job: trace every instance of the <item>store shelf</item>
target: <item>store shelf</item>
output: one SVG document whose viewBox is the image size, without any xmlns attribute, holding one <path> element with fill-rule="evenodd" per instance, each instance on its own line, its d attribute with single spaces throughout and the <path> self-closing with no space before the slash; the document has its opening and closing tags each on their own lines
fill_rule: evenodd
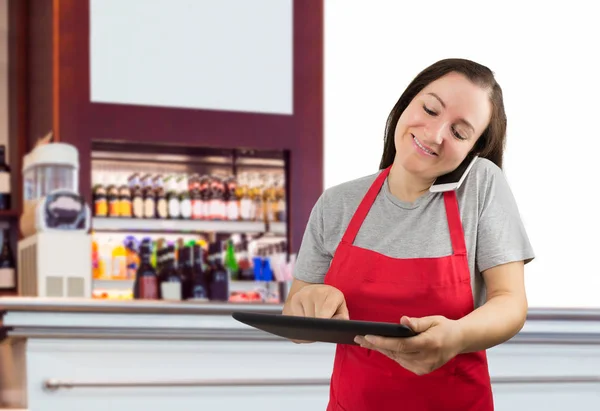
<svg viewBox="0 0 600 411">
<path fill-rule="evenodd" d="M 134 280 L 106 280 L 94 279 L 93 282 L 93 289 L 114 290 L 125 290 L 133 288 Z"/>
<path fill-rule="evenodd" d="M 286 233 L 286 223 L 284 222 L 273 222 L 268 224 L 268 231 L 274 234 L 281 235 L 285 235 Z"/>
<path fill-rule="evenodd" d="M 105 218 L 97 217 L 92 219 L 92 230 L 99 232 L 162 232 L 176 232 L 180 233 L 191 232 L 247 233 L 262 233 L 266 231 L 266 226 L 263 222 L 243 221 L 214 221 L 192 220 L 171 220 L 149 219 L 119 218 Z M 282 229 L 285 234 L 285 223 L 283 227 L 277 226 L 272 228 L 279 230 Z"/>
<path fill-rule="evenodd" d="M 129 290 L 133 288 L 134 280 L 109 280 L 93 279 L 93 288 L 99 290 L 99 289 L 106 290 Z M 276 287 L 278 283 L 274 281 L 270 282 L 258 281 L 244 281 L 234 280 L 230 282 L 230 289 L 232 292 L 251 291 L 258 288 L 271 287 Z"/>
</svg>

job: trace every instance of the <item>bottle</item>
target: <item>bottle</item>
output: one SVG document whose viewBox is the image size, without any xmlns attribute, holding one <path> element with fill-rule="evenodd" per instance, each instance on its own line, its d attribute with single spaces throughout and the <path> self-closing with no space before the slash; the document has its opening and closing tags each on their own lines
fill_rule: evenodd
<svg viewBox="0 0 600 411">
<path fill-rule="evenodd" d="M 267 251 L 263 254 L 261 274 L 262 277 L 262 281 L 270 282 L 273 281 L 273 273 L 271 265 L 271 258 L 273 254 L 273 248 L 270 244 L 267 248 Z"/>
<path fill-rule="evenodd" d="M 193 275 L 191 285 L 191 289 L 189 297 L 191 299 L 200 299 L 204 300 L 209 298 L 208 291 L 208 281 L 206 269 L 204 249 L 198 244 L 193 245 Z"/>
<path fill-rule="evenodd" d="M 139 257 L 139 249 L 138 240 L 133 236 L 127 236 L 124 240 L 124 244 L 126 255 L 126 274 L 127 280 L 131 280 L 135 279 L 135 275 L 139 266 L 140 262 Z"/>
<path fill-rule="evenodd" d="M 0 210 L 11 210 L 11 186 L 10 167 L 6 164 L 6 160 L 5 145 L 0 145 Z"/>
<path fill-rule="evenodd" d="M 192 295 L 192 288 L 194 273 L 194 269 L 192 255 L 192 248 L 188 246 L 184 246 L 179 248 L 178 255 L 178 262 L 179 274 L 181 278 L 182 288 L 182 299 L 185 300 L 190 299 Z"/>
<path fill-rule="evenodd" d="M 265 187 L 262 194 L 264 218 L 266 222 L 271 222 L 275 221 L 276 208 L 277 204 L 276 200 L 275 179 L 271 176 L 265 176 Z"/>
<path fill-rule="evenodd" d="M 250 221 L 253 212 L 252 207 L 252 201 L 250 189 L 250 183 L 248 174 L 242 173 L 239 179 L 237 192 L 237 196 L 240 202 L 240 219 L 244 221 Z"/>
<path fill-rule="evenodd" d="M 221 254 L 221 248 L 220 243 L 212 243 L 209 248 L 209 252 L 211 257 L 213 269 L 210 281 L 210 299 L 217 301 L 229 301 L 229 274 L 223 265 Z"/>
<path fill-rule="evenodd" d="M 107 194 L 106 189 L 103 183 L 103 174 L 96 172 L 92 172 L 93 183 L 94 187 L 93 188 L 94 215 L 94 216 L 99 217 L 107 217 L 108 213 L 108 207 Z"/>
<path fill-rule="evenodd" d="M 238 277 L 241 280 L 254 280 L 254 270 L 251 262 L 249 258 L 248 247 L 248 242 L 246 234 L 241 234 L 241 242 L 239 245 L 239 252 L 237 253 L 239 270 Z"/>
<path fill-rule="evenodd" d="M 156 193 L 153 184 L 152 176 L 148 174 L 142 178 L 142 186 L 144 201 L 144 217 L 150 219 L 156 218 Z"/>
<path fill-rule="evenodd" d="M 113 174 L 108 174 L 108 185 L 106 189 L 107 191 L 108 213 L 108 217 L 119 217 L 120 212 L 119 189 L 118 184 L 116 180 L 116 176 Z"/>
<path fill-rule="evenodd" d="M 159 298 L 163 300 L 171 300 L 180 301 L 182 298 L 182 279 L 175 267 L 175 249 L 173 245 L 168 245 L 165 252 L 163 267 L 159 275 Z"/>
<path fill-rule="evenodd" d="M 276 193 L 276 205 L 275 220 L 279 222 L 284 222 L 287 220 L 286 207 L 285 186 L 285 182 L 284 177 L 280 177 L 277 184 Z"/>
<path fill-rule="evenodd" d="M 169 215 L 168 208 L 167 195 L 165 187 L 163 181 L 163 176 L 159 174 L 154 178 L 153 182 L 155 190 L 156 200 L 156 217 L 160 219 L 167 219 Z"/>
<path fill-rule="evenodd" d="M 100 269 L 100 264 L 98 243 L 96 239 L 93 239 L 92 242 L 92 278 L 95 279 L 101 279 L 102 275 Z"/>
<path fill-rule="evenodd" d="M 132 199 L 131 192 L 126 175 L 121 175 L 119 178 L 120 187 L 119 185 L 119 213 L 120 217 L 128 218 L 132 218 Z"/>
<path fill-rule="evenodd" d="M 204 219 L 205 214 L 204 199 L 205 185 L 204 181 L 200 182 L 200 177 L 195 174 L 190 176 L 188 180 L 188 188 L 192 206 L 192 219 L 197 220 Z"/>
<path fill-rule="evenodd" d="M 151 242 L 145 238 L 140 247 L 140 265 L 136 274 L 136 277 L 134 285 L 134 298 L 139 299 L 158 299 L 158 277 L 155 270 L 152 266 L 150 260 L 152 251 L 151 248 Z"/>
<path fill-rule="evenodd" d="M 226 246 L 224 260 L 224 265 L 230 273 L 231 277 L 235 279 L 239 279 L 239 267 L 235 253 L 233 241 L 230 239 L 226 241 Z"/>
<path fill-rule="evenodd" d="M 135 218 L 144 218 L 144 194 L 142 188 L 142 184 L 140 176 L 137 172 L 129 177 L 129 185 L 131 194 L 132 212 L 132 216 Z"/>
<path fill-rule="evenodd" d="M 191 219 L 193 214 L 193 206 L 189 189 L 188 178 L 184 174 L 178 181 L 178 188 L 180 203 L 180 213 L 182 219 Z"/>
<path fill-rule="evenodd" d="M 117 244 L 112 251 L 112 264 L 111 279 L 116 280 L 123 280 L 127 278 L 127 265 L 126 250 L 123 244 Z"/>
<path fill-rule="evenodd" d="M 177 183 L 175 175 L 171 175 L 166 178 L 164 182 L 167 189 L 167 197 L 166 195 L 168 206 L 168 217 L 171 219 L 179 219 L 181 214 L 180 209 L 180 201 L 179 196 L 177 190 Z"/>
<path fill-rule="evenodd" d="M 157 273 L 160 273 L 163 269 L 166 261 L 167 251 L 165 240 L 161 238 L 157 240 L 155 259 L 154 267 Z"/>
<path fill-rule="evenodd" d="M 239 200 L 237 194 L 237 190 L 235 177 L 232 176 L 224 181 L 225 187 L 226 217 L 227 220 L 236 221 L 240 219 Z"/>
<path fill-rule="evenodd" d="M 16 288 L 16 279 L 15 262 L 14 257 L 10 243 L 10 231 L 7 229 L 3 229 L 3 244 L 0 253 L 0 290 L 10 290 Z"/>
<path fill-rule="evenodd" d="M 206 199 L 207 208 L 206 219 L 213 220 L 221 221 L 226 219 L 226 210 L 224 197 L 225 191 L 225 187 L 222 179 L 217 176 L 211 176 L 208 190 L 207 191 L 207 201 Z"/>
</svg>

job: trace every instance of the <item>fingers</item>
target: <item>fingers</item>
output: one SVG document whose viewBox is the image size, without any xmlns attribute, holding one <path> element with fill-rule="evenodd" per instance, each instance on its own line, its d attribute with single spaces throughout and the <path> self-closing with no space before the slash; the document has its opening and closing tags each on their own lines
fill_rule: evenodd
<svg viewBox="0 0 600 411">
<path fill-rule="evenodd" d="M 404 316 L 401 319 L 400 323 L 409 327 L 416 333 L 422 333 L 426 331 L 437 323 L 439 318 L 438 316 L 433 316 L 418 318 L 412 318 Z"/>
<path fill-rule="evenodd" d="M 314 343 L 314 341 L 302 340 L 297 340 L 291 339 L 293 340 L 289 340 L 297 344 L 305 344 Z"/>
<path fill-rule="evenodd" d="M 349 320 L 349 313 L 345 300 L 342 300 L 342 304 L 338 307 L 336 314 L 332 317 L 338 319 Z"/>
<path fill-rule="evenodd" d="M 349 317 L 344 297 L 341 293 L 330 293 L 332 292 L 326 294 L 324 300 L 320 303 L 317 301 L 315 305 L 315 317 L 329 319 L 329 318 L 348 319 Z"/>
<path fill-rule="evenodd" d="M 359 336 L 360 346 L 365 346 L 362 344 L 368 344 L 370 349 L 391 351 L 399 353 L 404 353 L 409 354 L 422 352 L 425 348 L 425 339 L 418 336 L 407 338 L 391 338 L 368 335 L 363 337 Z"/>
<path fill-rule="evenodd" d="M 338 290 L 332 287 L 323 285 L 317 286 L 309 286 L 295 294 L 292 298 L 290 304 L 290 311 L 291 315 L 328 319 L 332 318 L 341 319 L 349 319 L 349 312 L 343 294 Z"/>
<path fill-rule="evenodd" d="M 324 318 L 328 319 L 333 317 L 336 313 L 338 308 L 340 304 L 339 300 L 333 297 L 331 293 L 325 295 L 324 300 L 319 304 L 317 301 L 317 306 L 315 312 L 315 316 L 318 318 Z"/>
<path fill-rule="evenodd" d="M 420 353 L 407 353 L 394 351 L 381 348 L 375 345 L 370 343 L 361 336 L 357 336 L 354 341 L 363 348 L 368 349 L 379 352 L 384 355 L 393 360 L 397 362 L 404 368 L 411 370 L 415 367 L 419 358 L 418 355 Z"/>
</svg>

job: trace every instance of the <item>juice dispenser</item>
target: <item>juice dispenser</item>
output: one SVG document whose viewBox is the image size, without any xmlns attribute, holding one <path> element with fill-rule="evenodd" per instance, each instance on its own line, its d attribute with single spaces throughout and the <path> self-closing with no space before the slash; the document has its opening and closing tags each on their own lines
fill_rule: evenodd
<svg viewBox="0 0 600 411">
<path fill-rule="evenodd" d="M 19 294 L 26 296 L 65 297 L 91 297 L 92 257 L 91 237 L 88 232 L 90 225 L 90 209 L 78 192 L 79 180 L 79 158 L 77 149 L 73 145 L 62 143 L 48 143 L 36 146 L 23 160 L 23 213 L 20 219 L 20 227 L 23 239 L 19 241 L 19 251 L 18 256 Z"/>
</svg>

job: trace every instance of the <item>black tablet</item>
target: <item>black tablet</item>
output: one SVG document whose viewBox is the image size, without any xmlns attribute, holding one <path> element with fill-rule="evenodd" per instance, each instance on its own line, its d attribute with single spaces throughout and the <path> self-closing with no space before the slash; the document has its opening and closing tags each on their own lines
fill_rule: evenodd
<svg viewBox="0 0 600 411">
<path fill-rule="evenodd" d="M 404 338 L 417 335 L 414 331 L 407 326 L 397 323 L 370 322 L 364 321 L 313 318 L 275 314 L 266 314 L 246 312 L 233 312 L 233 318 L 243 323 L 266 332 L 289 339 L 355 345 L 354 339 L 356 336 L 373 335 L 388 337 Z"/>
</svg>

